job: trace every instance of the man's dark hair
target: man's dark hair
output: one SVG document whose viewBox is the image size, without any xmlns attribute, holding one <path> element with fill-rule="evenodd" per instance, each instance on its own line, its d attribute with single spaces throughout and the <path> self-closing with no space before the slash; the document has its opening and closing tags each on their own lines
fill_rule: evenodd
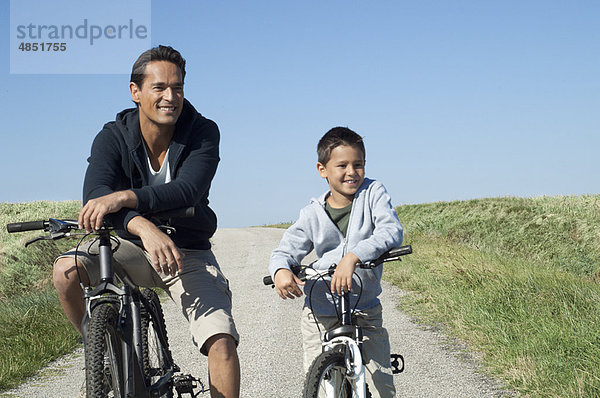
<svg viewBox="0 0 600 398">
<path fill-rule="evenodd" d="M 359 149 L 363 155 L 363 159 L 366 159 L 366 153 L 364 143 L 362 137 L 347 127 L 334 127 L 327 132 L 320 140 L 317 147 L 318 162 L 324 165 L 330 160 L 331 152 L 337 147 L 347 145 Z"/>
<path fill-rule="evenodd" d="M 185 66 L 186 62 L 185 60 L 178 51 L 169 46 L 158 45 L 158 46 L 146 51 L 140 55 L 133 65 L 130 81 L 134 83 L 141 88 L 145 78 L 145 70 L 148 63 L 155 61 L 167 61 L 172 63 L 179 67 L 182 77 L 182 82 L 184 81 L 185 75 Z"/>
</svg>

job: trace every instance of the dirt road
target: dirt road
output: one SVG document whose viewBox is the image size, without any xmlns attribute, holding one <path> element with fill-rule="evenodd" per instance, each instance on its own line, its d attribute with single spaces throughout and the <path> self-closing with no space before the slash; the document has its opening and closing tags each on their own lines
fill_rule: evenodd
<svg viewBox="0 0 600 398">
<path fill-rule="evenodd" d="M 213 249 L 225 274 L 229 278 L 234 302 L 234 315 L 241 338 L 239 353 L 242 366 L 242 397 L 255 398 L 297 398 L 301 396 L 303 377 L 300 334 L 298 326 L 302 303 L 301 299 L 282 301 L 272 290 L 262 284 L 271 251 L 277 246 L 284 230 L 265 228 L 220 229 L 213 239 Z M 455 343 L 437 333 L 416 325 L 404 314 L 396 309 L 397 298 L 403 292 L 385 283 L 382 297 L 385 324 L 390 334 L 392 351 L 404 355 L 406 370 L 394 378 L 399 397 L 461 397 L 468 398 L 509 396 L 497 383 L 480 374 L 477 363 Z M 83 353 L 79 350 L 73 354 L 59 360 L 17 389 L 0 395 L 11 397 L 77 397 L 83 382 Z M 202 380 L 207 381 L 206 361 L 191 343 L 186 321 L 168 299 L 163 303 L 174 358 L 184 371 L 199 376 Z"/>
</svg>

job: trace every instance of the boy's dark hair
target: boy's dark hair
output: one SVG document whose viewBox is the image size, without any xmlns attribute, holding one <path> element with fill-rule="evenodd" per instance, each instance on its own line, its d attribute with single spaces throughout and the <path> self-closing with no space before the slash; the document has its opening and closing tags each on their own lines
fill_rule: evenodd
<svg viewBox="0 0 600 398">
<path fill-rule="evenodd" d="M 330 159 L 331 153 L 336 147 L 345 145 L 357 148 L 361 151 L 365 160 L 366 160 L 366 153 L 364 143 L 362 137 L 347 127 L 334 127 L 327 132 L 320 140 L 317 147 L 318 162 L 325 166 Z"/>
<path fill-rule="evenodd" d="M 186 61 L 185 60 L 178 51 L 169 46 L 160 45 L 146 51 L 140 55 L 133 65 L 130 81 L 134 83 L 141 88 L 145 78 L 145 70 L 147 63 L 155 61 L 167 61 L 172 63 L 179 67 L 182 77 L 182 83 L 186 75 L 185 68 Z"/>
</svg>

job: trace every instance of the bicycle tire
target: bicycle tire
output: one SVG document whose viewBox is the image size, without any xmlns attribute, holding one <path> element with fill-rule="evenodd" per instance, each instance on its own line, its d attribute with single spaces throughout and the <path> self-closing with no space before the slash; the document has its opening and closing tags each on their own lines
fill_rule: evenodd
<svg viewBox="0 0 600 398">
<path fill-rule="evenodd" d="M 108 303 L 103 303 L 95 307 L 92 312 L 88 329 L 87 343 L 85 352 L 86 374 L 86 397 L 100 398 L 109 397 L 123 397 L 123 362 L 121 346 L 121 340 L 118 329 L 118 311 L 114 306 Z"/>
<path fill-rule="evenodd" d="M 307 374 L 304 386 L 303 393 L 303 398 L 331 398 L 326 395 L 325 384 L 333 378 L 339 380 L 334 383 L 334 397 L 347 398 L 353 397 L 353 393 L 354 383 L 346 374 L 345 353 L 338 350 L 332 350 L 320 354 L 313 362 Z M 365 397 L 371 398 L 371 394 L 367 385 Z"/>
<path fill-rule="evenodd" d="M 149 312 L 143 304 L 141 307 L 142 351 L 145 375 L 147 379 L 147 384 L 152 385 L 158 380 L 167 372 L 173 368 L 173 361 L 169 347 L 163 310 L 157 294 L 151 289 L 143 289 L 142 294 L 147 304 L 153 307 L 156 318 L 150 316 Z M 162 344 L 158 336 L 160 329 L 164 331 L 165 346 Z M 171 388 L 167 393 L 160 396 L 170 398 L 174 396 Z"/>
</svg>

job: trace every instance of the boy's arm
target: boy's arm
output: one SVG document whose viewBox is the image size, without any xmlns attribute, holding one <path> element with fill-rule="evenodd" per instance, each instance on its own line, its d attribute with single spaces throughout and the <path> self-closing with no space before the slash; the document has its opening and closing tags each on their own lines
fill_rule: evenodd
<svg viewBox="0 0 600 398">
<path fill-rule="evenodd" d="M 340 295 L 345 291 L 350 291 L 352 287 L 352 279 L 357 263 L 361 261 L 354 253 L 348 252 L 337 265 L 337 266 L 331 280 L 330 288 L 332 293 L 336 293 Z"/>
<path fill-rule="evenodd" d="M 391 203 L 391 198 L 382 183 L 376 182 L 372 193 L 368 199 L 371 209 L 374 226 L 373 234 L 369 238 L 362 240 L 355 245 L 350 251 L 362 261 L 369 261 L 375 259 L 388 250 L 398 247 L 402 244 L 403 233 L 403 229 L 396 212 Z"/>
<path fill-rule="evenodd" d="M 274 282 L 276 291 L 283 300 L 287 297 L 291 298 L 298 297 L 302 294 L 301 290 L 297 285 L 305 285 L 291 271 L 291 265 L 299 265 L 304 258 L 313 248 L 313 244 L 310 232 L 310 226 L 306 221 L 305 212 L 301 210 L 299 219 L 291 226 L 286 231 L 278 246 L 272 253 L 269 266 L 269 272 Z"/>
<path fill-rule="evenodd" d="M 274 286 L 277 293 L 282 299 L 290 298 L 292 299 L 302 296 L 302 291 L 299 286 L 306 284 L 298 278 L 293 272 L 285 268 L 281 268 L 276 271 L 274 278 Z"/>
<path fill-rule="evenodd" d="M 333 275 L 330 287 L 332 293 L 336 292 L 340 294 L 344 291 L 350 291 L 352 286 L 352 277 L 357 263 L 372 260 L 378 257 L 386 251 L 401 245 L 402 241 L 402 226 L 391 203 L 391 198 L 382 184 L 376 181 L 372 193 L 368 198 L 374 225 L 374 230 L 372 235 L 356 244 L 339 262 Z"/>
</svg>

